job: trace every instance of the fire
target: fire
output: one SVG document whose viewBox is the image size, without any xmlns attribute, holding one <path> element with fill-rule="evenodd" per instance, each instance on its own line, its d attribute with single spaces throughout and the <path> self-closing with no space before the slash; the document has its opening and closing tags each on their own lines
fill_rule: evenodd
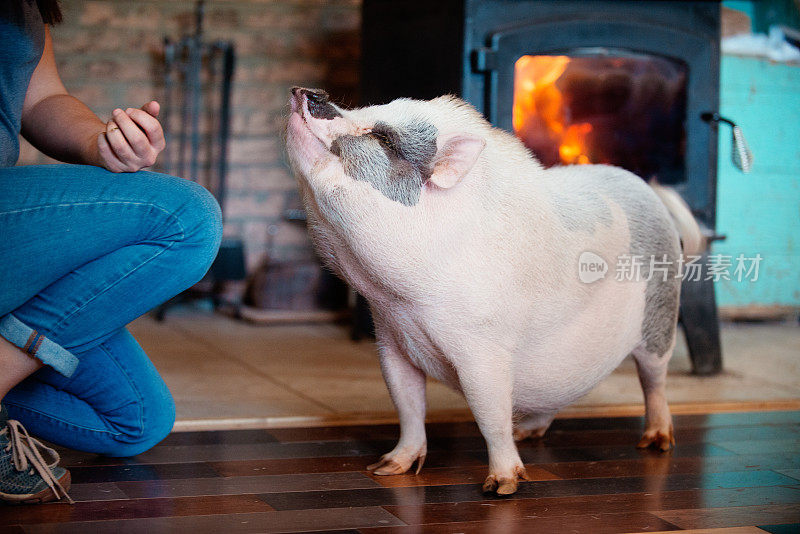
<svg viewBox="0 0 800 534">
<path fill-rule="evenodd" d="M 594 127 L 589 123 L 578 123 L 568 127 L 562 138 L 562 142 L 559 146 L 559 155 L 562 162 L 570 164 L 587 164 L 591 163 L 589 156 L 585 154 L 587 145 L 587 137 Z"/>
<path fill-rule="evenodd" d="M 513 113 L 513 125 L 515 133 L 530 144 L 541 145 L 544 137 L 553 145 L 558 147 L 558 156 L 563 164 L 586 164 L 591 163 L 588 147 L 588 137 L 592 130 L 592 125 L 588 123 L 569 124 L 569 119 L 565 116 L 563 96 L 556 84 L 570 62 L 569 56 L 528 56 L 523 56 L 516 62 Z"/>
</svg>

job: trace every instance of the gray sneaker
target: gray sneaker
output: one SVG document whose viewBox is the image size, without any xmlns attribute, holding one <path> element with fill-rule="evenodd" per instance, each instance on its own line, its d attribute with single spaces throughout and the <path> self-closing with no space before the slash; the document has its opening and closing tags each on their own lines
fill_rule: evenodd
<svg viewBox="0 0 800 534">
<path fill-rule="evenodd" d="M 60 459 L 58 453 L 30 436 L 19 421 L 9 419 L 6 409 L 0 404 L 0 501 L 11 503 L 41 503 L 63 498 L 73 505 L 74 503 L 67 493 L 71 482 L 69 470 L 56 466 Z"/>
</svg>

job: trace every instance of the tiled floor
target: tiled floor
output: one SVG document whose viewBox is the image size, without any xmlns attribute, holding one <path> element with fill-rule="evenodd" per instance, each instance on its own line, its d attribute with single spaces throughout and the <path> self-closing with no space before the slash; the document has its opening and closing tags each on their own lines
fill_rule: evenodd
<svg viewBox="0 0 800 534">
<path fill-rule="evenodd" d="M 260 326 L 202 312 L 179 310 L 171 312 L 164 323 L 158 323 L 146 315 L 130 327 L 165 378 L 176 400 L 179 420 L 176 429 L 231 428 L 320 424 L 350 421 L 393 421 L 395 412 L 382 378 L 372 341 L 351 342 L 346 327 L 332 325 Z M 800 330 L 796 323 L 726 324 L 723 328 L 724 373 L 714 377 L 692 377 L 685 347 L 681 339 L 670 366 L 667 394 L 675 414 L 710 410 L 800 407 Z M 568 410 L 567 414 L 633 415 L 641 412 L 642 397 L 633 362 L 627 360 L 619 369 Z M 463 397 L 438 383 L 428 383 L 429 420 L 470 418 Z"/>
</svg>

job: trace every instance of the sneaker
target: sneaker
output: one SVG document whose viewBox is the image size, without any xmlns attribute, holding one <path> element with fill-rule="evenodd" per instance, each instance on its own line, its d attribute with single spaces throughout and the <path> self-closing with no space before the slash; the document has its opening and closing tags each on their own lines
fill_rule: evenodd
<svg viewBox="0 0 800 534">
<path fill-rule="evenodd" d="M 30 436 L 19 421 L 9 419 L 6 409 L 0 404 L 0 501 L 11 503 L 40 503 L 56 500 L 66 499 L 70 504 L 75 504 L 67 493 L 71 482 L 69 470 L 56 466 L 60 459 L 58 453 Z"/>
</svg>

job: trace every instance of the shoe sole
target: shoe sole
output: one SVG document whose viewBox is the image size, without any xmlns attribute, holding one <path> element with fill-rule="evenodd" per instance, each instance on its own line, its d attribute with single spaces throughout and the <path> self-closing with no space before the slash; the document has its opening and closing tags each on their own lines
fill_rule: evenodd
<svg viewBox="0 0 800 534">
<path fill-rule="evenodd" d="M 43 490 L 35 494 L 8 494 L 0 492 L 0 500 L 10 504 L 39 504 L 59 500 L 53 491 L 48 487 Z M 64 489 L 65 493 L 69 491 L 71 484 L 71 476 L 68 470 L 58 481 Z"/>
</svg>

